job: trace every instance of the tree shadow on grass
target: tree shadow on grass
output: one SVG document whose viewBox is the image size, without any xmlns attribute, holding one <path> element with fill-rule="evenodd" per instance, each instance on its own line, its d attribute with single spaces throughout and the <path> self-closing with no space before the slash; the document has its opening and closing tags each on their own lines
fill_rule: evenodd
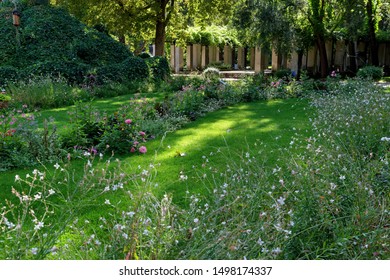
<svg viewBox="0 0 390 280">
<path fill-rule="evenodd" d="M 278 159 L 278 150 L 289 146 L 292 137 L 299 131 L 306 131 L 309 126 L 308 117 L 305 113 L 308 101 L 288 99 L 290 100 L 281 100 L 243 104 L 230 107 L 211 113 L 204 117 L 188 124 L 180 130 L 167 134 L 165 138 L 152 141 L 148 143 L 148 155 L 125 158 L 122 159 L 132 166 L 146 166 L 151 163 L 158 164 L 158 173 L 155 180 L 158 184 L 155 194 L 173 193 L 174 202 L 181 204 L 187 190 L 191 192 L 201 193 L 208 192 L 197 178 L 197 174 L 201 169 L 203 163 L 208 167 L 207 158 L 211 161 L 214 168 L 222 169 L 226 167 L 226 160 L 233 160 L 246 151 L 256 142 L 262 142 L 267 152 L 268 162 L 275 163 Z M 188 180 L 181 180 L 180 175 L 188 176 Z"/>
</svg>

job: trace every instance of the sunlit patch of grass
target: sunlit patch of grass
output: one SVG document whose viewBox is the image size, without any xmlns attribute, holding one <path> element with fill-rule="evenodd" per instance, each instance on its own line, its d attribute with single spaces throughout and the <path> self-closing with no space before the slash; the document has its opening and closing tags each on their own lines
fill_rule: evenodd
<svg viewBox="0 0 390 280">
<path fill-rule="evenodd" d="M 195 179 L 195 170 L 201 167 L 206 156 L 214 155 L 213 161 L 223 167 L 226 161 L 225 152 L 239 154 L 247 147 L 248 143 L 262 142 L 265 148 L 269 149 L 267 155 L 269 163 L 275 163 L 283 153 L 282 149 L 288 147 L 293 136 L 298 132 L 306 134 L 309 127 L 307 116 L 307 100 L 284 100 L 282 101 L 259 102 L 234 106 L 215 112 L 211 113 L 200 119 L 188 124 L 183 128 L 175 132 L 166 134 L 162 141 L 158 139 L 148 142 L 148 154 L 129 158 L 121 157 L 121 159 L 130 164 L 134 168 L 138 166 L 147 166 L 152 162 L 160 164 L 156 178 L 159 186 L 156 190 L 156 194 L 173 193 L 176 202 L 181 202 L 188 188 L 202 192 L 201 184 L 192 184 L 188 187 L 185 181 L 180 180 L 181 174 Z"/>
</svg>

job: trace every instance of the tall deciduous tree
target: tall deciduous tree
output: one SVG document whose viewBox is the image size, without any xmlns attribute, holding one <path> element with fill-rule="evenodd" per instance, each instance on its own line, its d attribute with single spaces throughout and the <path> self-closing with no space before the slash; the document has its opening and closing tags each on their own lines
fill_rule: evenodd
<svg viewBox="0 0 390 280">
<path fill-rule="evenodd" d="M 380 4 L 380 0 L 367 0 L 366 3 L 367 26 L 368 28 L 368 43 L 370 47 L 370 51 L 371 63 L 376 66 L 380 65 L 379 64 L 378 51 L 378 46 L 376 37 L 377 21 L 378 16 L 377 15 L 378 8 Z"/>
<path fill-rule="evenodd" d="M 185 16 L 188 21 L 206 24 L 225 22 L 231 15 L 236 2 L 243 1 L 225 0 L 217 0 L 213 1 L 201 0 L 86 0 L 82 1 L 76 0 L 52 0 L 53 3 L 66 7 L 72 13 L 79 18 L 91 25 L 102 24 L 112 33 L 120 37 L 126 34 L 146 39 L 154 37 L 156 55 L 164 55 L 164 47 L 166 36 L 166 31 L 173 18 Z M 186 16 L 179 13 L 186 10 Z M 175 18 L 173 21 L 178 22 Z"/>
</svg>

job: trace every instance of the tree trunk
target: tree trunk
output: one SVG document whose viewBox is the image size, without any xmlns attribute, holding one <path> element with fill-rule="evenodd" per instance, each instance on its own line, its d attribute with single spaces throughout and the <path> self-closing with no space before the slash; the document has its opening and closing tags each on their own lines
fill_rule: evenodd
<svg viewBox="0 0 390 280">
<path fill-rule="evenodd" d="M 349 60 L 350 70 L 354 73 L 356 73 L 357 69 L 356 59 L 357 53 L 356 55 L 355 44 L 353 42 L 349 41 L 348 46 Z"/>
<path fill-rule="evenodd" d="M 158 56 L 164 56 L 165 36 L 166 38 L 165 26 L 165 22 L 160 20 L 157 20 L 156 25 L 155 44 L 155 55 Z"/>
<path fill-rule="evenodd" d="M 379 66 L 378 50 L 378 46 L 375 33 L 375 28 L 376 22 L 372 0 L 368 0 L 366 5 L 366 9 L 368 18 L 369 40 L 370 52 L 371 60 L 371 64 L 375 66 Z"/>
<path fill-rule="evenodd" d="M 158 7 L 157 10 L 156 24 L 155 43 L 155 55 L 158 56 L 164 56 L 165 48 L 166 31 L 165 29 L 170 19 L 171 11 L 167 13 L 167 6 L 170 1 L 170 5 L 172 9 L 173 8 L 175 1 L 173 0 L 157 0 L 156 2 Z"/>
<path fill-rule="evenodd" d="M 301 73 L 302 67 L 302 63 L 304 52 L 303 50 L 300 50 L 297 52 L 298 56 L 297 71 L 296 80 L 300 80 Z"/>
<path fill-rule="evenodd" d="M 328 62 L 326 49 L 325 40 L 322 35 L 317 35 L 317 38 L 316 43 L 319 51 L 320 61 L 320 72 L 321 78 L 326 78 L 326 77 L 328 73 Z"/>
</svg>

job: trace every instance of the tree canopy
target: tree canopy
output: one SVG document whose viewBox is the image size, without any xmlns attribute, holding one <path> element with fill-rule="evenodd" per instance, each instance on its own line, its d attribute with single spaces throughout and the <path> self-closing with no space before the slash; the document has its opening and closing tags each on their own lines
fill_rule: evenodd
<svg viewBox="0 0 390 280">
<path fill-rule="evenodd" d="M 373 65 L 378 65 L 378 42 L 390 39 L 390 0 L 235 0 L 110 0 L 19 0 L 10 0 L 7 2 L 35 4 L 51 4 L 63 7 L 86 24 L 113 36 L 130 47 L 136 54 L 144 49 L 149 42 L 154 42 L 156 55 L 164 55 L 165 42 L 175 42 L 180 44 L 189 43 L 198 43 L 212 45 L 228 44 L 253 46 L 258 45 L 287 53 L 294 51 L 301 52 L 316 44 L 319 53 L 321 73 L 324 77 L 329 69 L 325 42 L 334 39 L 344 39 L 350 48 L 350 53 L 357 55 L 357 41 L 362 40 L 367 43 L 369 59 Z"/>
</svg>

